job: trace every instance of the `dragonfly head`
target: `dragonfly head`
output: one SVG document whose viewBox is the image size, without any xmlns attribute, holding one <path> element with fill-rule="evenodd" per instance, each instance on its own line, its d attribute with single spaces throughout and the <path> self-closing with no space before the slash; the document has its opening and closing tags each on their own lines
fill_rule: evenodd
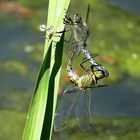
<svg viewBox="0 0 140 140">
<path fill-rule="evenodd" d="M 74 14 L 73 21 L 75 23 L 81 23 L 82 21 L 82 16 L 80 14 L 76 14 L 75 16 Z"/>
<path fill-rule="evenodd" d="M 98 81 L 98 79 L 101 79 L 105 77 L 102 71 L 97 69 L 97 67 L 92 67 L 91 69 L 93 74 L 94 74 Z"/>
<path fill-rule="evenodd" d="M 101 79 L 105 77 L 104 76 L 103 72 L 98 70 L 99 71 L 95 71 L 95 75 L 97 79 Z"/>
</svg>

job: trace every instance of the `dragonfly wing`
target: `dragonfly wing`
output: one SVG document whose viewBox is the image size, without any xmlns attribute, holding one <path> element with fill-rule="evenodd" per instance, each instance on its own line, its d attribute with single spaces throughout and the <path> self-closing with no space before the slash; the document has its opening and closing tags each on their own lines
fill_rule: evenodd
<svg viewBox="0 0 140 140">
<path fill-rule="evenodd" d="M 71 111 L 76 100 L 78 96 L 78 94 L 74 92 L 68 92 L 70 91 L 66 89 L 63 93 L 63 94 L 58 97 L 58 99 L 56 109 L 54 121 L 54 130 L 57 131 L 61 131 L 66 124 L 68 120 L 71 113 Z"/>
<path fill-rule="evenodd" d="M 91 122 L 92 124 L 91 117 L 91 107 L 90 109 L 91 103 L 91 95 L 90 90 L 86 90 L 86 91 L 81 92 L 79 98 L 77 100 L 77 105 L 75 113 L 77 121 L 78 124 L 82 131 L 85 131 L 91 128 Z"/>
</svg>

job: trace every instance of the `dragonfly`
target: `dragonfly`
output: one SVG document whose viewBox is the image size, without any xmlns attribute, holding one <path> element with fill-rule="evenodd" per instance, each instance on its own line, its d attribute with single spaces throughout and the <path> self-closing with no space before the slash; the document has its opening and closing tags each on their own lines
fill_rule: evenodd
<svg viewBox="0 0 140 140">
<path fill-rule="evenodd" d="M 45 30 L 48 38 L 49 39 L 53 36 L 58 37 L 62 37 L 58 34 L 61 34 L 63 32 L 72 31 L 71 33 L 75 34 L 74 35 L 75 42 L 72 44 L 76 44 L 78 47 L 83 53 L 86 57 L 87 59 L 91 64 L 91 69 L 96 66 L 97 68 L 97 69 L 101 70 L 104 74 L 105 77 L 108 77 L 109 73 L 105 68 L 105 67 L 102 66 L 96 63 L 92 58 L 90 54 L 87 49 L 87 45 L 86 42 L 89 35 L 89 22 L 88 20 L 89 18 L 90 4 L 88 4 L 87 12 L 86 17 L 86 23 L 83 23 L 82 18 L 83 17 L 79 14 L 74 15 L 73 20 L 66 12 L 66 14 L 63 20 L 63 23 L 67 25 L 72 25 L 72 28 L 67 30 L 61 31 L 54 31 L 54 27 L 52 26 L 51 25 L 48 29 L 45 24 L 40 26 L 40 30 L 44 32 Z M 84 60 L 81 65 L 82 66 L 83 66 Z M 85 68 L 83 67 L 82 67 L 83 69 Z"/>
<path fill-rule="evenodd" d="M 86 42 L 89 36 L 89 16 L 90 8 L 90 4 L 88 4 L 87 12 L 86 17 L 86 22 L 84 23 L 82 19 L 82 16 L 79 14 L 75 14 L 73 18 L 73 19 L 67 14 L 67 10 L 66 13 L 66 14 L 63 20 L 63 23 L 66 25 L 70 25 L 73 27 L 67 30 L 63 30 L 66 31 L 64 32 L 71 31 L 70 39 L 68 41 L 71 39 L 72 33 L 74 38 L 76 44 L 77 44 L 80 51 L 81 52 L 84 54 L 89 61 L 91 65 L 91 67 L 98 67 L 96 68 L 102 71 L 103 71 L 105 77 L 108 77 L 109 73 L 105 68 L 105 67 L 102 66 L 96 63 L 92 58 L 90 54 L 87 49 L 87 44 Z"/>
<path fill-rule="evenodd" d="M 98 69 L 95 67 L 92 68 L 94 69 L 89 69 L 90 73 L 89 71 L 86 75 L 81 76 L 81 77 L 77 75 L 74 71 L 72 67 L 72 63 L 74 55 L 77 49 L 78 45 L 74 45 L 70 54 L 67 64 L 67 73 L 70 81 L 73 85 L 68 86 L 63 92 L 59 98 L 57 103 L 54 121 L 54 130 L 57 131 L 61 131 L 67 123 L 71 114 L 73 111 L 71 110 L 74 110 L 74 117 L 76 117 L 77 122 L 82 131 L 85 131 L 90 129 L 92 125 L 91 112 L 91 106 L 90 108 L 91 102 L 91 92 L 92 88 L 98 87 L 102 87 L 98 85 L 97 86 L 97 81 L 104 78 L 105 77 L 102 71 Z"/>
</svg>

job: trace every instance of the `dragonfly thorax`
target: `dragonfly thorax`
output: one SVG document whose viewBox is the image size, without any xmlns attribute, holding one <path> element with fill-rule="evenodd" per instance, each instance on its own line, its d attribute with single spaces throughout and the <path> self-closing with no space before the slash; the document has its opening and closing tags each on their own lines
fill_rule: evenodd
<svg viewBox="0 0 140 140">
<path fill-rule="evenodd" d="M 83 25 L 77 25 L 79 24 L 75 25 L 73 30 L 74 36 L 74 38 L 77 44 L 80 44 L 82 42 L 86 42 L 89 35 L 87 27 L 82 24 Z"/>
<path fill-rule="evenodd" d="M 85 75 L 81 77 L 79 77 L 79 79 L 76 83 L 80 90 L 85 90 L 85 89 L 94 87 L 97 82 L 96 79 L 95 75 L 92 73 Z"/>
</svg>

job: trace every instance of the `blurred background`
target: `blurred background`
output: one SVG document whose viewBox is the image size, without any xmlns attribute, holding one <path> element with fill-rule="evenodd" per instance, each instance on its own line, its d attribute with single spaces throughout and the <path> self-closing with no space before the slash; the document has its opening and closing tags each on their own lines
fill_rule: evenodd
<svg viewBox="0 0 140 140">
<path fill-rule="evenodd" d="M 95 0 L 91 2 L 90 21 L 90 36 L 88 40 L 88 48 L 91 54 L 96 53 L 100 55 L 95 60 L 105 66 L 110 71 L 110 77 L 102 81 L 104 84 L 108 84 L 108 86 L 103 88 L 94 89 L 94 94 L 92 99 L 93 103 L 92 107 L 94 126 L 89 132 L 81 132 L 75 122 L 69 123 L 63 131 L 58 133 L 53 132 L 53 140 L 62 140 L 77 140 L 75 139 L 87 140 L 95 139 L 96 140 L 125 140 L 140 139 L 140 93 L 139 89 L 140 81 L 140 51 L 139 47 L 140 43 L 140 1 L 134 0 Z M 17 140 L 21 139 L 30 100 L 34 89 L 42 58 L 44 45 L 44 34 L 39 31 L 39 26 L 42 24 L 46 24 L 47 20 L 47 16 L 48 0 L 42 0 L 38 1 L 30 0 L 31 1 L 25 0 L 20 1 L 16 0 L 11 1 L 5 0 L 0 0 L 0 61 L 1 65 L 0 70 L 0 140 Z M 86 10 L 88 2 L 76 0 L 71 2 L 68 12 L 72 16 L 76 13 L 82 14 L 84 20 L 86 14 Z M 60 87 L 60 92 L 69 84 L 66 73 L 66 61 L 69 54 L 68 53 L 71 49 L 69 44 L 65 44 L 63 55 L 63 64 Z M 81 59 L 80 57 L 74 60 L 74 68 L 79 75 L 83 75 L 83 71 L 79 66 Z"/>
</svg>

